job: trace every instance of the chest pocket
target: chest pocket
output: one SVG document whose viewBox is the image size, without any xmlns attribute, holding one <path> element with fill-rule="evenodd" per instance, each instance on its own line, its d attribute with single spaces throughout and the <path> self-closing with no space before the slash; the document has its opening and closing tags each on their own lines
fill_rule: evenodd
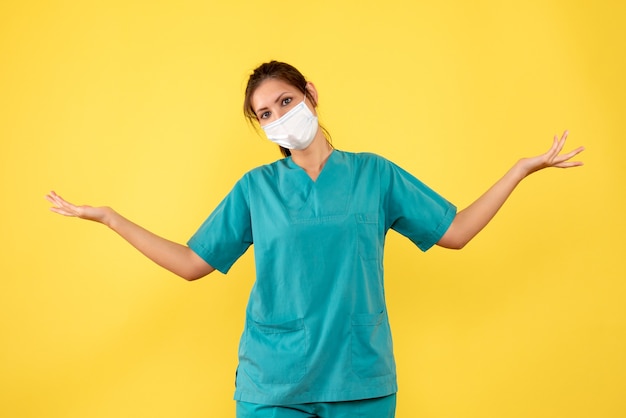
<svg viewBox="0 0 626 418">
<path fill-rule="evenodd" d="M 381 241 L 378 236 L 379 231 L 378 224 L 378 218 L 376 214 L 356 214 L 357 236 L 357 243 L 359 255 L 363 260 L 375 260 L 379 259 L 382 251 L 382 246 Z"/>
</svg>

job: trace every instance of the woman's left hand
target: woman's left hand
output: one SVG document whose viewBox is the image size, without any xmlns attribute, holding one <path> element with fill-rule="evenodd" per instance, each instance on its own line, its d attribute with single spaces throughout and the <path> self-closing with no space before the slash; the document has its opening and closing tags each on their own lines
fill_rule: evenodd
<svg viewBox="0 0 626 418">
<path fill-rule="evenodd" d="M 525 176 L 545 168 L 551 167 L 568 168 L 584 165 L 581 161 L 569 161 L 585 149 L 581 146 L 574 150 L 564 154 L 560 154 L 564 146 L 569 132 L 565 131 L 560 139 L 555 134 L 552 146 L 546 153 L 535 157 L 521 159 L 517 164 L 524 170 Z"/>
</svg>

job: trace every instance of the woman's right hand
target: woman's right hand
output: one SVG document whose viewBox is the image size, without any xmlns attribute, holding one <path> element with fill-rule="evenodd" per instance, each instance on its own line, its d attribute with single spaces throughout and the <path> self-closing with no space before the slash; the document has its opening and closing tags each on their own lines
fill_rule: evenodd
<svg viewBox="0 0 626 418">
<path fill-rule="evenodd" d="M 86 205 L 78 206 L 68 202 L 52 191 L 45 198 L 54 205 L 50 210 L 61 215 L 94 221 L 104 224 L 116 232 L 138 250 L 159 265 L 187 280 L 195 280 L 212 272 L 214 268 L 205 261 L 187 246 L 170 241 L 158 236 L 125 218 L 109 207 L 94 207 Z"/>
<path fill-rule="evenodd" d="M 108 225 L 108 221 L 113 211 L 110 207 L 94 207 L 86 205 L 77 206 L 67 201 L 53 191 L 51 191 L 45 198 L 54 205 L 50 210 L 61 215 L 89 220 L 99 222 Z"/>
</svg>

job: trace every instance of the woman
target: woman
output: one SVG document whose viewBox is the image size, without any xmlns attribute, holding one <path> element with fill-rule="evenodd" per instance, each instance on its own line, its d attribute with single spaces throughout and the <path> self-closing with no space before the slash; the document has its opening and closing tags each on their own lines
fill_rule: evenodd
<svg viewBox="0 0 626 418">
<path fill-rule="evenodd" d="M 246 173 L 185 246 L 156 236 L 107 207 L 74 206 L 53 192 L 47 196 L 56 213 L 96 221 L 107 225 L 156 263 L 190 281 L 200 278 L 217 269 L 225 274 L 251 244 L 255 245 L 256 279 L 247 308 L 245 329 L 240 344 L 235 396 L 238 417 L 318 416 L 323 417 L 393 417 L 395 412 L 396 373 L 383 289 L 383 242 L 389 228 L 407 236 L 424 252 L 434 245 L 455 249 L 463 248 L 492 218 L 519 182 L 529 174 L 547 167 L 571 168 L 583 163 L 569 161 L 584 148 L 560 155 L 568 133 L 555 139 L 549 151 L 537 157 L 520 159 L 497 183 L 467 208 L 457 213 L 456 208 L 403 169 L 374 154 L 355 154 L 332 149 L 327 132 L 318 123 L 316 111 L 318 91 L 295 67 L 274 60 L 257 68 L 251 75 L 245 92 L 244 113 L 248 119 L 260 125 L 270 140 L 278 144 L 285 158 Z"/>
</svg>

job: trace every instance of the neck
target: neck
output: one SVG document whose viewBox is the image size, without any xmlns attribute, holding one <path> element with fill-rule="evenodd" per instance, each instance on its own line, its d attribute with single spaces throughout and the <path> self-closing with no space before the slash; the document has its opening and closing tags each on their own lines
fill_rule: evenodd
<svg viewBox="0 0 626 418">
<path fill-rule="evenodd" d="M 330 145 L 321 131 L 320 131 L 310 146 L 303 150 L 292 150 L 292 160 L 306 172 L 314 181 L 317 179 L 333 149 Z"/>
</svg>

